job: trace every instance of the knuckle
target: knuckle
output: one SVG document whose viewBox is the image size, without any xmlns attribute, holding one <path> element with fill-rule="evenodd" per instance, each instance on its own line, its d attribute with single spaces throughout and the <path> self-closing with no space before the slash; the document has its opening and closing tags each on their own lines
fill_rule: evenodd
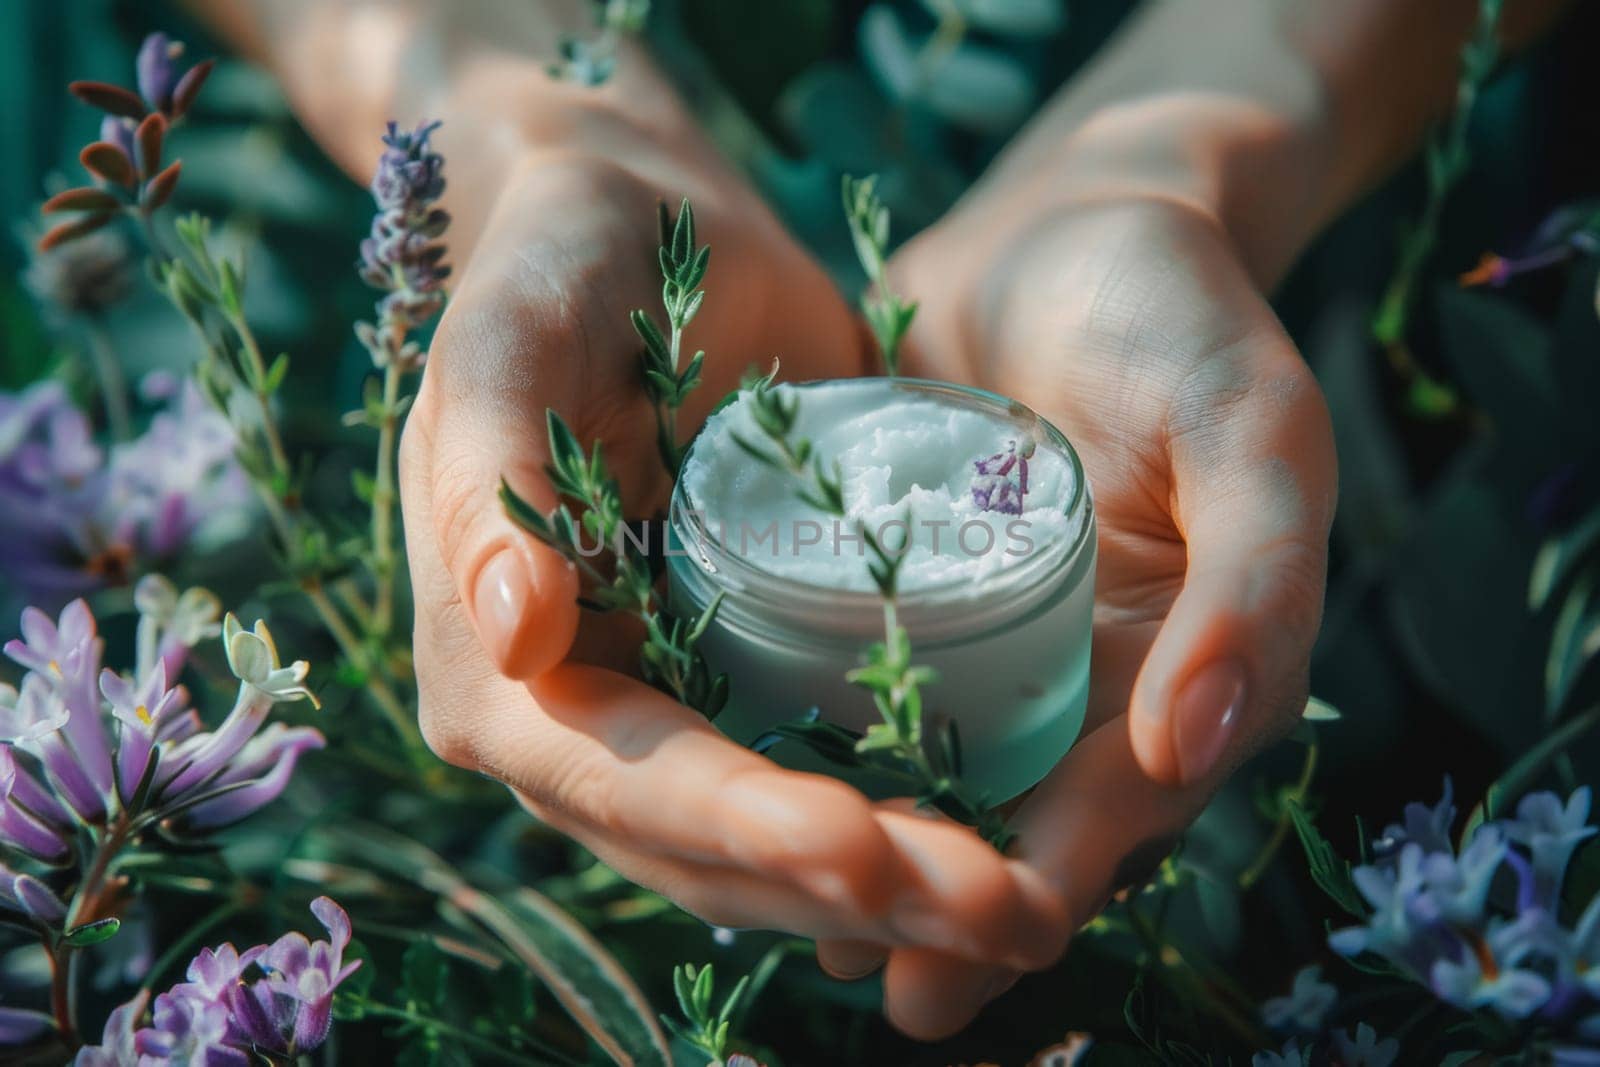
<svg viewBox="0 0 1600 1067">
<path fill-rule="evenodd" d="M 466 563 L 464 556 L 470 543 L 471 534 L 477 523 L 484 489 L 482 468 L 461 450 L 452 450 L 435 458 L 431 507 L 436 536 L 441 556 L 447 568 L 455 572 Z"/>
<path fill-rule="evenodd" d="M 441 701 L 432 696 L 427 685 L 419 683 L 418 725 L 425 742 L 434 754 L 451 765 L 467 769 L 475 769 L 477 765 L 475 746 L 467 732 L 462 729 L 459 717 L 444 708 Z"/>
</svg>

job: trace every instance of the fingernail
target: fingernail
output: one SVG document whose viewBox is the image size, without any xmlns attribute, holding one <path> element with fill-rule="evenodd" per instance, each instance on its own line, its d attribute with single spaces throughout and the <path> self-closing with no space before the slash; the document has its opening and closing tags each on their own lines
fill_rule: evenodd
<svg viewBox="0 0 1600 1067">
<path fill-rule="evenodd" d="M 530 591 L 530 582 L 526 565 L 518 552 L 505 549 L 489 560 L 482 569 L 475 584 L 472 608 L 473 617 L 480 638 L 501 673 L 510 673 Z"/>
<path fill-rule="evenodd" d="M 843 981 L 854 981 L 874 973 L 885 964 L 887 953 L 884 947 L 867 942 L 833 942 L 819 946 L 817 954 L 819 966 L 833 978 Z"/>
<path fill-rule="evenodd" d="M 1206 666 L 1185 684 L 1176 699 L 1173 712 L 1175 746 L 1181 779 L 1186 785 L 1202 780 L 1210 774 L 1237 729 L 1245 701 L 1246 680 L 1243 664 L 1236 660 L 1226 660 Z"/>
</svg>

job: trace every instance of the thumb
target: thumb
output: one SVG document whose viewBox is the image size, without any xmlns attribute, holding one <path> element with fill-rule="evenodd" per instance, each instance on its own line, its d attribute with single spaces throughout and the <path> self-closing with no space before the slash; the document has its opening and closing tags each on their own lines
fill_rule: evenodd
<svg viewBox="0 0 1600 1067">
<path fill-rule="evenodd" d="M 534 507 L 547 512 L 558 502 L 543 470 L 548 457 L 541 405 L 493 403 L 474 396 L 449 397 L 430 365 L 403 440 L 406 494 L 419 497 L 419 507 L 406 507 L 408 520 L 429 524 L 447 578 L 442 595 L 457 597 L 495 667 L 507 677 L 528 681 L 543 674 L 567 656 L 578 626 L 578 578 L 570 561 L 536 540 L 509 519 L 499 495 L 502 480 Z M 418 599 L 430 595 L 426 589 L 418 589 Z"/>
<path fill-rule="evenodd" d="M 1327 543 L 1337 479 L 1331 427 L 1321 393 L 1308 370 L 1274 323 L 1266 344 L 1257 336 L 1243 357 L 1237 348 L 1214 355 L 1189 376 L 1174 408 L 1169 433 L 1174 515 L 1188 549 L 1184 584 L 1146 657 L 1133 691 L 1129 719 L 1132 747 L 1140 766 L 1156 781 L 1177 786 L 1208 782 L 1286 730 L 1304 707 L 1311 649 L 1320 623 L 1326 571 Z"/>
</svg>

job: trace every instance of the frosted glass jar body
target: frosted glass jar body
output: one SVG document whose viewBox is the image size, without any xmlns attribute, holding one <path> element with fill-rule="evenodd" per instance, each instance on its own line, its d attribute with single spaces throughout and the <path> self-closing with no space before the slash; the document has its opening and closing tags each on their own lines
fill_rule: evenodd
<svg viewBox="0 0 1600 1067">
<path fill-rule="evenodd" d="M 1035 554 L 983 580 L 904 592 L 898 603 L 899 620 L 911 635 L 915 662 L 935 668 L 940 681 L 924 690 L 924 717 L 930 725 L 947 716 L 960 726 L 965 781 L 997 803 L 1034 786 L 1059 760 L 1079 735 L 1087 703 L 1096 546 L 1092 503 L 1076 456 L 1061 434 L 1027 409 L 994 394 L 949 385 L 905 380 L 861 379 L 858 388 L 907 392 L 992 413 L 1001 430 L 1027 434 L 1070 459 L 1079 487 L 1064 505 L 1074 518 L 1070 539 L 1037 547 Z M 671 506 L 668 575 L 670 604 L 679 616 L 694 616 L 720 592 L 724 603 L 699 644 L 712 670 L 730 675 L 730 700 L 715 725 L 744 745 L 815 707 L 824 720 L 861 732 L 880 719 L 868 693 L 844 681 L 846 672 L 859 665 L 866 645 L 882 639 L 882 606 L 876 593 L 826 588 L 761 570 L 758 560 L 733 555 L 720 545 L 684 493 L 682 479 Z M 770 753 L 782 763 L 839 775 L 841 770 L 788 741 Z"/>
</svg>

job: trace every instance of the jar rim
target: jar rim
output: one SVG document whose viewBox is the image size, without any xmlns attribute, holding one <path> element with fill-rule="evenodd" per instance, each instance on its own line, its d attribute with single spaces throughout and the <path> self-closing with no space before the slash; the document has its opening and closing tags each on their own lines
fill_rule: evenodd
<svg viewBox="0 0 1600 1067">
<path fill-rule="evenodd" d="M 1058 568 L 1066 568 L 1079 556 L 1095 525 L 1090 514 L 1092 499 L 1081 459 L 1067 437 L 1043 416 L 1021 402 L 981 388 L 927 379 L 876 377 L 825 379 L 785 384 L 800 391 L 818 387 L 876 387 L 904 391 L 995 414 L 1053 447 L 1065 458 L 1073 477 L 1072 491 L 1061 512 L 1068 519 L 1081 516 L 1073 536 L 1021 562 L 1003 568 L 984 580 L 984 591 L 996 595 L 1017 584 L 1025 587 Z M 712 534 L 701 512 L 688 501 L 683 479 L 679 479 L 669 506 L 669 523 L 684 545 L 682 554 L 690 557 L 704 574 L 715 575 L 723 585 L 736 580 L 739 592 L 763 600 L 773 597 L 786 613 L 810 606 L 849 610 L 856 608 L 877 610 L 882 598 L 876 590 L 843 589 L 774 573 L 724 548 Z M 897 606 L 905 613 L 972 599 L 973 578 L 958 577 L 898 593 Z M 698 438 L 684 455 L 686 465 L 698 444 Z"/>
</svg>

